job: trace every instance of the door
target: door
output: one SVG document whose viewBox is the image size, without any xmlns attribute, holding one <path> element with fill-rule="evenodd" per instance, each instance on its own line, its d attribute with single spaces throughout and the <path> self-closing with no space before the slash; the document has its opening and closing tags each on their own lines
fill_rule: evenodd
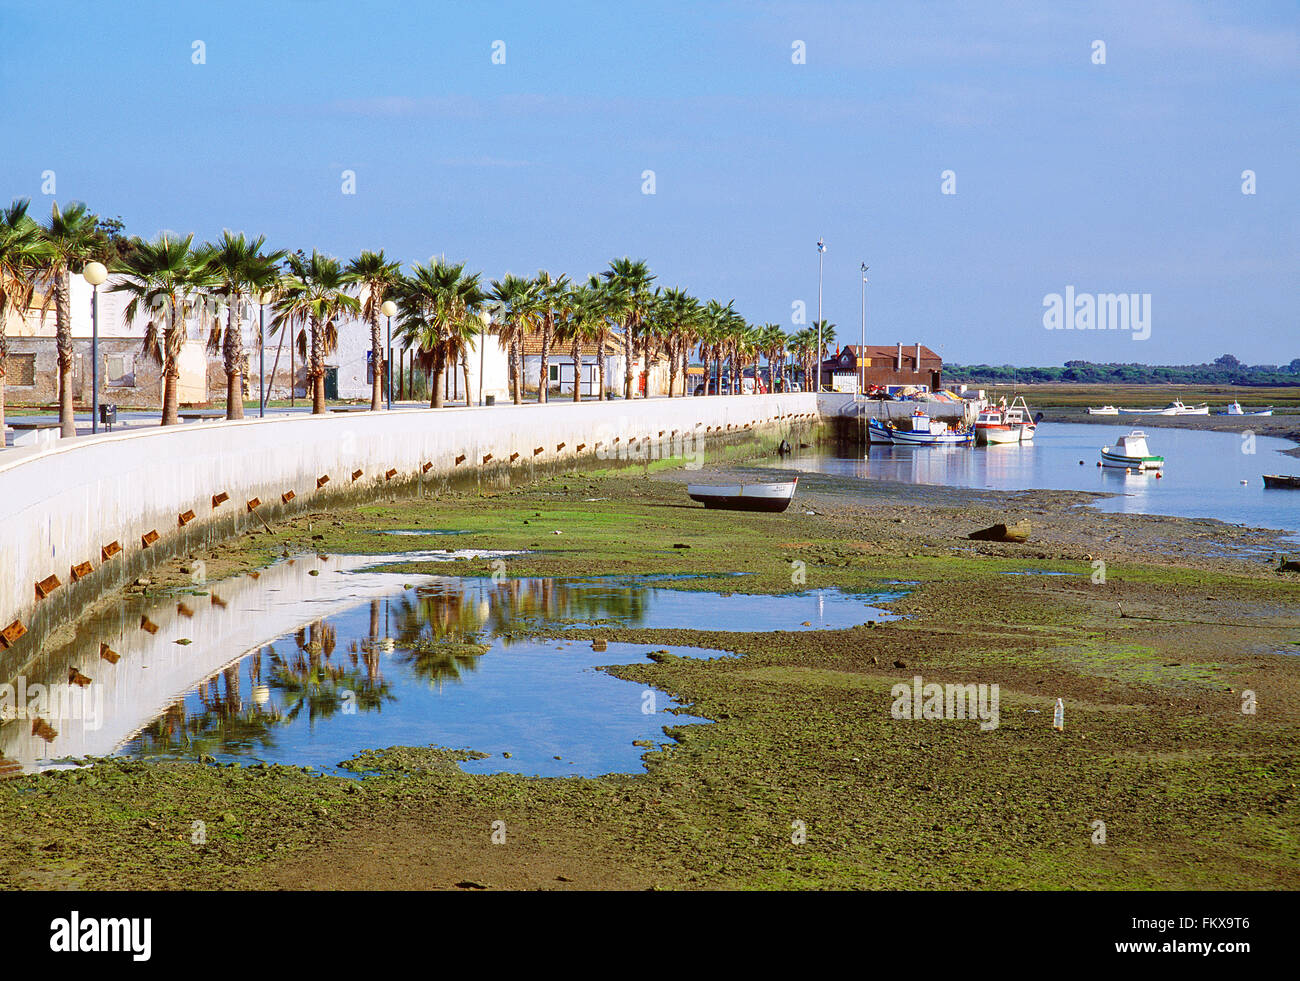
<svg viewBox="0 0 1300 981">
<path fill-rule="evenodd" d="M 324 388 L 326 400 L 338 400 L 338 374 L 339 370 L 337 366 L 327 366 L 326 368 Z"/>
</svg>

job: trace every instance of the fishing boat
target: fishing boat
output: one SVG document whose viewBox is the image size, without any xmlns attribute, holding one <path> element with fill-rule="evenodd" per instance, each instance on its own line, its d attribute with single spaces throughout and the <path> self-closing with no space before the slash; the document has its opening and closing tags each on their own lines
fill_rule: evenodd
<svg viewBox="0 0 1300 981">
<path fill-rule="evenodd" d="M 1180 400 L 1175 400 L 1163 409 L 1130 409 L 1122 408 L 1118 411 L 1127 414 L 1139 414 L 1172 416 L 1187 415 L 1209 415 L 1208 403 L 1203 403 L 1197 406 L 1186 406 Z"/>
<path fill-rule="evenodd" d="M 978 413 L 974 427 L 975 445 L 995 445 L 1019 443 L 1021 438 L 1019 425 L 1012 426 L 1007 420 L 1002 408 L 987 408 Z"/>
<path fill-rule="evenodd" d="M 1029 441 L 1033 439 L 1037 423 L 1043 416 L 1033 417 L 1022 396 L 1016 396 L 1008 407 L 1004 400 L 1000 406 L 986 408 L 980 411 L 974 425 L 974 441 L 976 445 L 1007 444 Z"/>
<path fill-rule="evenodd" d="M 1138 430 L 1134 430 L 1118 438 L 1114 447 L 1104 446 L 1101 451 L 1101 462 L 1103 466 L 1129 469 L 1138 471 L 1151 470 L 1160 471 L 1164 466 L 1164 457 L 1150 454 L 1145 433 Z"/>
<path fill-rule="evenodd" d="M 1090 407 L 1086 409 L 1086 413 L 1092 415 L 1102 415 L 1113 416 L 1119 414 L 1119 410 L 1113 405 L 1107 405 L 1099 407 Z"/>
<path fill-rule="evenodd" d="M 1007 421 L 1010 425 L 1018 427 L 1021 442 L 1033 441 L 1037 423 L 1043 418 L 1040 412 L 1036 417 L 1032 415 L 1022 396 L 1016 396 L 1004 413 Z"/>
<path fill-rule="evenodd" d="M 1300 476 L 1288 475 L 1272 475 L 1264 474 L 1263 478 L 1265 489 L 1295 489 L 1300 490 Z"/>
<path fill-rule="evenodd" d="M 706 508 L 780 513 L 787 509 L 794 495 L 798 478 L 790 481 L 765 483 L 708 485 L 710 484 L 688 484 L 688 494 L 691 499 L 703 503 Z"/>
<path fill-rule="evenodd" d="M 1243 416 L 1272 416 L 1273 412 L 1273 407 L 1267 407 L 1263 409 L 1249 411 L 1245 411 L 1238 401 L 1234 401 L 1224 410 L 1215 410 L 1214 415 Z"/>
<path fill-rule="evenodd" d="M 971 443 L 975 436 L 970 430 L 952 428 L 948 424 L 938 420 L 931 420 L 928 414 L 918 409 L 909 419 L 906 428 L 880 422 L 874 419 L 869 422 L 872 442 L 884 442 L 883 437 L 888 437 L 888 441 L 896 445 L 958 445 Z"/>
</svg>

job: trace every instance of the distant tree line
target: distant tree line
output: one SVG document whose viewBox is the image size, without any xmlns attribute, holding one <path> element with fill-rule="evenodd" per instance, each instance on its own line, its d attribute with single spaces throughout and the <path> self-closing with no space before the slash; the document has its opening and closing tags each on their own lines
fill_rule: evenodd
<svg viewBox="0 0 1300 981">
<path fill-rule="evenodd" d="M 1188 365 L 1150 365 L 1134 363 L 1095 363 L 1087 361 L 1068 361 L 1062 366 L 1035 367 L 948 364 L 944 366 L 945 379 L 953 383 L 984 384 L 1055 382 L 1067 383 L 1228 385 L 1274 387 L 1279 386 L 1300 386 L 1300 357 L 1284 365 L 1263 364 L 1247 365 L 1229 353 L 1211 363 Z"/>
</svg>

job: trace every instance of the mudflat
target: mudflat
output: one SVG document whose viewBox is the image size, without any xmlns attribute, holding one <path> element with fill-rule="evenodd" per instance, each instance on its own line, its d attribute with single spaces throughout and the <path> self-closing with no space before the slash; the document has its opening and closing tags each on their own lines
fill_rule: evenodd
<svg viewBox="0 0 1300 981">
<path fill-rule="evenodd" d="M 785 515 L 709 511 L 687 500 L 684 484 L 702 475 L 661 465 L 651 469 L 564 474 L 508 489 L 401 500 L 302 517 L 201 552 L 209 578 L 249 570 L 300 552 L 399 552 L 411 542 L 374 531 L 426 527 L 464 530 L 449 547 L 524 550 L 506 564 L 510 577 L 693 572 L 672 588 L 767 593 L 836 586 L 868 590 L 902 582 L 907 595 L 887 605 L 901 618 L 837 631 L 567 629 L 564 636 L 723 648 L 741 656 L 708 661 L 672 657 L 608 670 L 670 694 L 713 724 L 679 726 L 645 752 L 645 774 L 559 779 L 470 775 L 455 765 L 476 747 L 377 747 L 355 764 L 364 779 L 316 775 L 298 768 L 116 760 L 0 782 L 0 887 L 357 889 L 798 888 L 1262 889 L 1300 887 L 1300 822 L 1296 786 L 1300 736 L 1300 575 L 1277 570 L 1275 533 L 1203 520 L 1095 512 L 1085 493 L 984 493 L 805 475 Z M 990 730 L 969 719 L 896 719 L 892 689 L 919 676 L 927 683 L 1000 686 L 1000 721 Z M 1026 544 L 971 541 L 965 535 L 995 522 L 1025 520 L 1033 527 Z M 192 586 L 179 561 L 157 570 L 143 589 L 160 594 Z M 773 471 L 731 464 L 707 471 L 706 479 L 771 478 Z M 430 566 L 439 574 L 490 575 L 485 560 Z M 1065 704 L 1064 732 L 1051 726 L 1057 698 Z"/>
</svg>

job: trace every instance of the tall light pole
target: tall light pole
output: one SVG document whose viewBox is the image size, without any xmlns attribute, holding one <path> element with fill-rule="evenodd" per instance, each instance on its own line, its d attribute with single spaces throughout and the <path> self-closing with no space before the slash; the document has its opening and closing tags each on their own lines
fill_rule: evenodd
<svg viewBox="0 0 1300 981">
<path fill-rule="evenodd" d="M 484 406 L 483 380 L 484 376 L 484 362 L 486 338 L 491 322 L 491 313 L 486 309 L 479 311 L 479 317 L 482 327 L 479 340 L 480 360 L 479 385 L 479 405 Z M 469 393 L 466 392 L 467 406 L 469 403 Z"/>
<path fill-rule="evenodd" d="M 86 264 L 83 270 L 83 277 L 92 287 L 92 433 L 98 433 L 99 404 L 98 399 L 98 286 L 106 280 L 107 272 L 106 267 L 98 261 L 93 261 Z"/>
<path fill-rule="evenodd" d="M 265 384 L 264 349 L 265 334 L 264 319 L 264 310 L 267 297 L 265 293 L 259 292 L 256 296 L 259 308 L 259 418 L 263 418 L 266 401 Z"/>
<path fill-rule="evenodd" d="M 865 368 L 863 364 L 865 352 L 865 286 L 867 282 L 867 275 L 868 267 L 864 261 L 861 265 L 862 282 L 861 289 L 861 333 L 858 360 L 860 369 L 859 376 L 859 389 L 861 394 L 865 395 Z"/>
<path fill-rule="evenodd" d="M 391 325 L 391 317 L 397 313 L 397 305 L 391 300 L 386 300 L 381 306 L 381 311 L 387 319 L 387 351 L 384 366 L 386 389 L 386 407 L 391 410 L 392 402 L 392 389 L 391 366 L 392 348 Z"/>
<path fill-rule="evenodd" d="M 826 249 L 823 239 L 819 238 L 817 245 L 819 260 L 818 313 L 818 330 L 817 335 L 818 341 L 816 359 L 816 381 L 814 391 L 820 392 L 822 380 L 823 339 L 822 328 L 823 323 L 822 310 L 822 277 L 824 261 L 824 256 Z"/>
</svg>

